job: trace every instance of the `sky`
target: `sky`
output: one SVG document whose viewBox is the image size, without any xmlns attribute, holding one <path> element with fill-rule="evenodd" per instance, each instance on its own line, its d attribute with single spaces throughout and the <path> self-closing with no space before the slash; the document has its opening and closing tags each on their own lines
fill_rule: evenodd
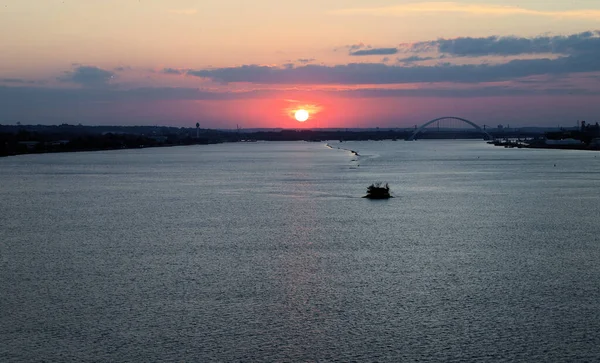
<svg viewBox="0 0 600 363">
<path fill-rule="evenodd" d="M 600 122 L 600 0 L 547 1 L 543 0 L 485 0 L 469 1 L 361 0 L 0 0 L 0 124 L 166 125 L 191 128 L 198 122 L 205 128 L 308 128 L 411 127 L 442 116 L 463 117 L 483 126 L 575 126 L 577 121 Z M 293 118 L 297 109 L 309 110 L 310 118 L 302 124 Z"/>
</svg>

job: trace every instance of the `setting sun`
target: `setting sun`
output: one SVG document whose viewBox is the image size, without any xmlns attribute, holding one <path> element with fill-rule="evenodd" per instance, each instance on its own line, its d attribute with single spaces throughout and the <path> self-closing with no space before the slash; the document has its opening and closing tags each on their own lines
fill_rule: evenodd
<svg viewBox="0 0 600 363">
<path fill-rule="evenodd" d="M 295 112 L 295 117 L 297 121 L 302 122 L 308 120 L 309 116 L 309 112 L 303 109 L 300 109 Z"/>
</svg>

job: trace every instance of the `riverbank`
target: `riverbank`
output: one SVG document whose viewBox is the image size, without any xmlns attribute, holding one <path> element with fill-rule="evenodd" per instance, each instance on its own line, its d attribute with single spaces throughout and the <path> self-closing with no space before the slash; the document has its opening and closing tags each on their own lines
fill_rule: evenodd
<svg viewBox="0 0 600 363">
<path fill-rule="evenodd" d="M 489 141 L 488 144 L 506 148 L 518 148 L 541 149 L 566 150 L 577 150 L 596 151 L 600 151 L 600 144 L 586 144 L 582 142 L 563 142 L 547 143 L 548 140 L 538 139 L 532 140 L 499 140 Z"/>
</svg>

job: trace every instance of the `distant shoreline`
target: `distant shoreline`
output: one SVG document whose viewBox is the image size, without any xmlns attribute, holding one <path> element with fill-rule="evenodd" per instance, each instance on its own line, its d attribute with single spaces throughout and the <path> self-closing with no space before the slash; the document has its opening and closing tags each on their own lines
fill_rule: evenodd
<svg viewBox="0 0 600 363">
<path fill-rule="evenodd" d="M 322 130 L 289 130 L 244 132 L 240 130 L 230 131 L 188 128 L 140 126 L 88 126 L 63 124 L 58 126 L 12 126 L 0 125 L 0 156 L 11 156 L 31 154 L 117 150 L 214 144 L 234 142 L 275 141 L 296 141 L 321 142 L 326 140 L 357 141 L 406 140 L 412 133 L 414 129 L 406 129 Z M 471 131 L 454 131 L 424 134 L 419 139 L 482 139 L 481 134 Z M 597 150 L 581 145 L 525 145 L 521 143 L 515 144 L 509 142 L 505 144 L 496 144 L 497 146 L 576 150 Z M 505 139 L 520 138 L 539 138 L 543 136 L 542 130 L 526 131 L 515 129 L 492 136 Z M 348 150 L 357 156 L 356 151 Z"/>
<path fill-rule="evenodd" d="M 244 142 L 245 141 L 224 141 L 220 142 L 204 142 L 180 144 L 167 144 L 145 145 L 126 147 L 89 148 L 62 150 L 58 149 L 54 150 L 30 150 L 8 154 L 4 153 L 0 153 L 0 157 L 6 157 L 24 155 L 34 155 L 45 154 L 66 153 L 89 152 L 128 150 L 155 148 L 162 148 L 182 146 L 207 145 Z M 584 145 L 531 145 L 511 143 L 501 143 L 487 142 L 491 145 L 509 148 L 540 149 L 557 150 L 599 151 L 600 148 L 594 148 Z M 325 143 L 329 148 L 342 150 L 350 153 L 355 156 L 359 157 L 361 155 L 356 151 L 349 149 L 337 147 L 332 147 L 329 143 Z M 382 139 L 380 140 L 354 140 L 357 141 L 392 141 L 392 139 Z M 307 140 L 277 140 L 274 142 L 297 141 L 303 141 L 310 142 Z M 443 139 L 429 139 L 432 140 L 445 140 Z M 472 139 L 458 139 L 461 140 L 474 140 Z M 259 140 L 262 141 L 273 141 L 271 140 Z M 324 142 L 329 140 L 322 140 Z"/>
<path fill-rule="evenodd" d="M 528 143 L 520 141 L 510 141 L 508 140 L 504 141 L 498 140 L 493 141 L 489 141 L 488 144 L 501 147 L 508 148 L 540 149 L 559 150 L 567 150 L 590 151 L 600 151 L 600 145 L 588 145 L 583 143 L 579 144 L 548 144 L 540 142 L 536 142 Z"/>
</svg>

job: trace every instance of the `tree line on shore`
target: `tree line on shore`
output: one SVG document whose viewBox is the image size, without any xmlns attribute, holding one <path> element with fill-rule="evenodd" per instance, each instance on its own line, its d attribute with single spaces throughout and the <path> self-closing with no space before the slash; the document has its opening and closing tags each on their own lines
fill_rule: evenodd
<svg viewBox="0 0 600 363">
<path fill-rule="evenodd" d="M 0 125 L 0 156 L 5 156 L 32 153 L 63 152 L 105 150 L 169 146 L 252 141 L 310 141 L 333 140 L 351 141 L 362 140 L 402 140 L 408 138 L 414 130 L 397 128 L 385 129 L 345 129 L 329 130 L 325 129 L 309 130 L 224 130 L 184 128 L 161 126 L 88 126 L 63 124 L 50 126 L 46 125 Z M 480 134 L 469 130 L 459 131 L 442 134 L 429 133 L 421 134 L 419 138 L 481 138 Z M 527 132 L 516 130 L 512 134 L 504 133 L 505 137 L 529 137 L 539 135 L 539 132 Z"/>
</svg>

